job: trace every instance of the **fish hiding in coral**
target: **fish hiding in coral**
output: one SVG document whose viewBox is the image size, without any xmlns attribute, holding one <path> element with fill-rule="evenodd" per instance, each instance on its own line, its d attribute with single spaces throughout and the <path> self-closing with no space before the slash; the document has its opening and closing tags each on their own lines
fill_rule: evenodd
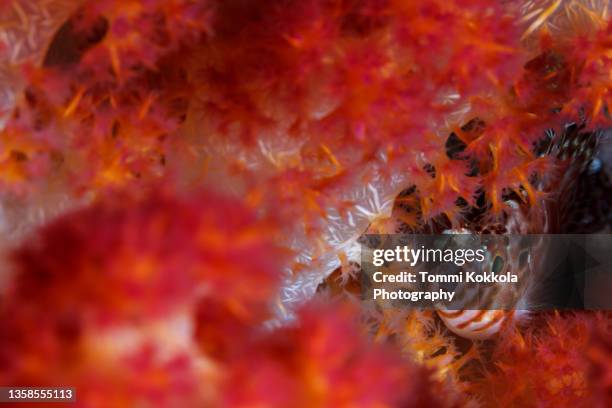
<svg viewBox="0 0 612 408">
<path fill-rule="evenodd" d="M 542 235 L 532 235 L 532 239 L 524 240 L 519 237 L 528 234 L 547 234 L 580 232 L 569 228 L 568 221 L 575 218 L 575 206 L 571 205 L 575 200 L 579 180 L 585 175 L 596 151 L 598 140 L 601 136 L 601 132 L 583 132 L 584 126 L 569 122 L 560 134 L 549 128 L 545 136 L 534 148 L 534 154 L 551 159 L 551 170 L 540 176 L 533 176 L 529 185 L 521 186 L 515 191 L 504 193 L 503 210 L 500 215 L 492 214 L 490 205 L 481 197 L 479 206 L 465 206 L 465 220 L 459 229 L 446 229 L 444 233 L 506 234 L 512 236 L 505 244 L 489 249 L 489 256 L 483 269 L 503 274 L 510 271 L 519 276 L 520 285 L 500 285 L 489 292 L 491 297 L 513 299 L 511 310 L 439 310 L 438 314 L 450 330 L 464 337 L 478 339 L 488 338 L 500 330 L 504 323 L 514 319 L 520 320 L 529 310 L 532 305 L 542 301 L 538 299 L 539 285 L 544 279 L 545 270 L 543 263 L 547 252 L 546 241 Z M 480 299 L 480 305 L 492 304 L 495 299 Z M 461 157 L 455 145 L 455 152 L 449 153 Z"/>
<path fill-rule="evenodd" d="M 481 190 L 474 206 L 463 200 L 457 200 L 462 216 L 458 225 L 452 225 L 444 214 L 425 222 L 420 206 L 419 192 L 413 185 L 396 196 L 391 218 L 375 225 L 370 225 L 359 241 L 365 246 L 377 246 L 378 242 L 371 242 L 375 237 L 367 234 L 378 233 L 507 235 L 506 240 L 493 240 L 494 246 L 489 248 L 486 260 L 479 265 L 482 270 L 503 274 L 510 272 L 519 276 L 519 285 L 496 284 L 489 289 L 485 298 L 469 299 L 477 294 L 457 293 L 458 298 L 463 298 L 463 304 L 473 306 L 464 310 L 438 309 L 438 315 L 449 329 L 460 336 L 473 339 L 485 339 L 494 335 L 506 324 L 512 321 L 519 321 L 528 315 L 532 305 L 543 305 L 541 282 L 545 280 L 550 283 L 550 277 L 546 276 L 544 262 L 548 248 L 544 234 L 581 233 L 576 225 L 585 225 L 576 218 L 585 216 L 575 203 L 578 198 L 580 183 L 593 175 L 592 161 L 597 151 L 598 142 L 603 133 L 584 131 L 585 124 L 568 123 L 560 133 L 548 128 L 544 135 L 533 147 L 532 155 L 548 160 L 548 171 L 530 177 L 529 184 L 504 192 L 502 210 L 497 214 L 493 211 L 491 203 L 487 201 L 485 191 Z M 481 177 L 489 170 L 474 157 L 464 154 L 467 145 L 451 133 L 446 143 L 447 155 L 453 160 L 466 160 L 470 162 L 472 177 Z M 320 288 L 338 288 L 337 280 L 344 276 L 340 267 Z M 481 130 L 487 125 L 477 117 L 461 128 L 466 131 Z M 356 294 L 356 279 L 350 279 L 351 287 L 348 293 Z M 350 264 L 351 276 L 355 275 L 355 262 Z M 564 282 L 553 277 L 553 281 Z M 505 307 L 495 307 L 503 303 Z"/>
</svg>

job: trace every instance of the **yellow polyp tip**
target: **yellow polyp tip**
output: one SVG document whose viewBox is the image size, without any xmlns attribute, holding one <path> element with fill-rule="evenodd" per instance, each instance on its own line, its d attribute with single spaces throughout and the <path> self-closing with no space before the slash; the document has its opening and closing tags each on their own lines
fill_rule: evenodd
<svg viewBox="0 0 612 408">
<path fill-rule="evenodd" d="M 451 189 L 456 192 L 459 193 L 459 188 L 456 182 L 456 178 L 454 177 L 449 177 L 448 182 Z"/>
<path fill-rule="evenodd" d="M 494 184 L 491 190 L 491 199 L 493 210 L 496 214 L 497 213 L 500 207 L 497 193 L 497 189 L 495 185 Z"/>
<path fill-rule="evenodd" d="M 496 172 L 497 172 L 498 168 L 498 159 L 497 155 L 498 151 L 498 145 L 489 144 L 489 147 L 491 151 L 492 157 L 493 167 L 493 171 Z"/>
<path fill-rule="evenodd" d="M 84 93 L 84 88 L 81 88 L 75 95 L 68 105 L 64 111 L 63 115 L 64 119 L 70 116 L 74 113 L 77 108 L 80 101 Z"/>
<path fill-rule="evenodd" d="M 148 114 L 149 110 L 155 99 L 153 96 L 149 96 L 144 102 L 139 112 L 138 116 L 140 120 L 144 119 L 144 117 Z"/>
<path fill-rule="evenodd" d="M 342 166 L 340 162 L 339 162 L 329 147 L 326 145 L 322 143 L 320 146 L 321 148 L 335 167 L 336 167 L 341 170 Z"/>
<path fill-rule="evenodd" d="M 558 75 L 558 73 L 557 71 L 553 71 L 543 77 L 544 80 L 547 80 L 553 78 Z"/>
<path fill-rule="evenodd" d="M 516 332 L 516 339 L 518 344 L 521 349 L 524 349 L 526 345 L 523 337 L 520 332 Z"/>
<path fill-rule="evenodd" d="M 444 175 L 440 175 L 439 190 L 439 192 L 443 192 L 445 188 L 446 184 L 446 177 Z"/>
<path fill-rule="evenodd" d="M 598 97 L 594 105 L 592 112 L 592 117 L 595 117 L 600 110 L 601 110 L 602 104 L 602 98 L 600 97 Z"/>
<path fill-rule="evenodd" d="M 112 45 L 109 45 L 108 47 L 110 55 L 111 61 L 111 65 L 113 69 L 113 71 L 118 78 L 120 77 L 120 72 L 121 68 L 120 59 L 117 50 L 116 46 Z"/>
<path fill-rule="evenodd" d="M 542 26 L 547 19 L 555 12 L 562 2 L 562 0 L 557 0 L 547 8 L 548 9 L 543 10 L 538 17 L 528 28 L 521 37 L 521 41 L 524 40 L 541 26 Z"/>
</svg>

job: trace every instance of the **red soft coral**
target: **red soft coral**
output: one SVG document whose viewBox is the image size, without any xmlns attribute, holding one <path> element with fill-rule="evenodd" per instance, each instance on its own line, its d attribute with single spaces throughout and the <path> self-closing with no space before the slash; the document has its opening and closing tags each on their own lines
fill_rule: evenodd
<svg viewBox="0 0 612 408">
<path fill-rule="evenodd" d="M 133 318 L 166 313 L 174 308 L 192 303 L 197 295 L 203 294 L 219 300 L 241 304 L 245 310 L 264 302 L 272 296 L 277 284 L 280 252 L 275 257 L 270 235 L 265 237 L 266 231 L 274 232 L 270 224 L 257 220 L 256 216 L 241 204 L 209 193 L 204 193 L 187 198 L 173 198 L 167 193 L 160 192 L 149 196 L 144 200 L 126 195 L 111 195 L 92 206 L 60 219 L 44 229 L 39 240 L 26 245 L 15 254 L 19 271 L 14 284 L 14 295 L 21 299 L 35 298 L 41 309 L 68 310 L 78 306 L 81 311 L 91 313 L 91 317 L 102 322 L 111 321 L 115 318 Z"/>
<path fill-rule="evenodd" d="M 592 376 L 595 367 L 590 359 L 589 354 L 597 357 L 599 368 L 609 367 L 612 362 L 608 353 L 602 354 L 601 340 L 611 338 L 609 316 L 598 312 L 583 312 L 542 316 L 543 326 L 538 329 L 536 324 L 526 333 L 511 333 L 495 347 L 492 358 L 496 367 L 482 381 L 477 382 L 474 390 L 488 406 L 591 406 L 605 406 L 610 401 L 604 391 L 607 386 L 605 381 Z"/>
<path fill-rule="evenodd" d="M 270 316 L 270 305 L 278 286 L 283 252 L 271 243 L 276 228 L 272 222 L 261 219 L 242 203 L 207 192 L 184 196 L 162 189 L 148 194 L 112 194 L 85 208 L 60 218 L 41 230 L 38 238 L 27 242 L 15 254 L 16 272 L 0 305 L 0 322 L 5 329 L 0 334 L 0 383 L 19 385 L 74 384 L 79 390 L 79 400 L 86 406 L 132 406 L 137 401 L 172 406 L 193 403 L 211 395 L 202 375 L 212 376 L 215 370 L 207 359 L 219 355 L 218 349 L 204 348 L 205 354 L 197 351 L 194 333 L 203 342 L 232 345 L 240 341 Z M 213 328 L 200 333 L 193 323 L 195 319 Z M 196 314 L 196 307 L 205 308 L 206 313 Z M 232 326 L 230 318 L 240 323 Z"/>
<path fill-rule="evenodd" d="M 246 405 L 308 407 L 333 407 L 356 406 L 364 407 L 387 406 L 440 406 L 445 395 L 436 395 L 433 387 L 439 386 L 430 378 L 431 373 L 427 370 L 403 360 L 388 346 L 375 345 L 365 341 L 360 332 L 356 310 L 348 304 L 338 304 L 326 305 L 314 303 L 307 306 L 298 313 L 298 319 L 294 325 L 264 334 L 228 364 L 228 371 L 224 387 L 224 403 L 228 406 L 242 406 Z"/>
</svg>

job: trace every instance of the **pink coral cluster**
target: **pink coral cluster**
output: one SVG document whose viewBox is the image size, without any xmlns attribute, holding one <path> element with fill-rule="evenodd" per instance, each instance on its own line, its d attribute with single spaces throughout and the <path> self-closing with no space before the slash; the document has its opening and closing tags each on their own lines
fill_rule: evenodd
<svg viewBox="0 0 612 408">
<path fill-rule="evenodd" d="M 77 194 L 156 178 L 175 171 L 200 174 L 207 181 L 211 169 L 240 178 L 250 194 L 275 196 L 287 181 L 296 185 L 294 202 L 308 202 L 289 214 L 294 218 L 305 214 L 308 225 L 329 206 L 342 207 L 343 203 L 328 193 L 347 184 L 365 182 L 359 170 L 373 164 L 377 173 L 404 172 L 420 190 L 422 209 L 428 218 L 444 213 L 453 223 L 460 219 L 456 198 L 472 201 L 477 189 L 483 188 L 496 213 L 500 213 L 503 192 L 525 188 L 535 202 L 528 180 L 532 173 L 546 170 L 546 163 L 532 156 L 531 149 L 546 127 L 556 127 L 585 109 L 605 113 L 607 102 L 609 47 L 604 23 L 573 41 L 568 35 L 558 42 L 543 29 L 540 44 L 525 47 L 521 42 L 520 7 L 511 3 L 483 3 L 479 1 L 428 2 L 378 1 L 227 2 L 178 0 L 170 2 L 86 2 L 51 42 L 43 67 L 29 67 L 25 73 L 26 90 L 2 136 L 4 189 L 22 191 L 48 188 L 50 181 L 59 179 Z M 469 163 L 449 160 L 443 146 L 450 131 L 468 145 L 466 154 L 480 163 L 480 175 L 468 177 Z M 460 128 L 476 117 L 486 126 L 480 135 L 464 135 Z M 594 117 L 596 124 L 608 120 L 605 114 Z M 271 184 L 263 193 L 255 182 Z M 439 170 L 430 177 L 426 167 Z M 236 147 L 241 154 L 226 154 Z"/>
<path fill-rule="evenodd" d="M 483 380 L 475 382 L 473 391 L 491 405 L 500 406 L 607 406 L 611 400 L 612 394 L 609 378 L 605 373 L 610 369 L 611 355 L 607 344 L 612 335 L 609 314 L 593 312 L 550 314 L 537 317 L 540 323 L 523 333 L 507 333 L 507 337 L 494 346 L 493 355 L 494 366 Z"/>
<path fill-rule="evenodd" d="M 93 206 L 64 217 L 44 228 L 39 237 L 16 252 L 16 275 L 0 305 L 0 322 L 4 329 L 0 335 L 0 383 L 10 385 L 72 385 L 77 388 L 79 406 L 131 406 L 142 403 L 166 406 L 205 404 L 228 406 L 260 405 L 269 406 L 331 406 L 397 404 L 403 401 L 436 401 L 436 397 L 415 392 L 429 381 L 427 371 L 404 360 L 388 346 L 371 346 L 361 331 L 354 306 L 313 304 L 301 311 L 296 325 L 266 331 L 260 324 L 270 317 L 270 305 L 280 279 L 279 265 L 284 255 L 271 241 L 274 224 L 257 218 L 250 210 L 237 202 L 206 193 L 174 199 L 165 192 L 143 196 L 113 195 Z M 374 369 L 383 371 L 375 379 L 369 375 Z"/>
</svg>

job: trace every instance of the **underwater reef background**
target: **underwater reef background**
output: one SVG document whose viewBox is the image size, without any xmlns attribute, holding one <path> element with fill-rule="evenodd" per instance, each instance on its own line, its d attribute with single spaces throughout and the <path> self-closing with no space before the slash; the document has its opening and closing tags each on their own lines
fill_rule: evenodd
<svg viewBox="0 0 612 408">
<path fill-rule="evenodd" d="M 483 338 L 463 331 L 434 311 L 382 309 L 359 300 L 360 246 L 365 233 L 579 234 L 612 232 L 612 29 L 609 0 L 595 0 L 0 0 L 0 386 L 74 386 L 81 407 L 510 407 L 607 407 L 612 405 L 612 311 L 555 310 L 524 313 L 502 312 L 486 317 L 500 323 Z M 517 265 L 519 256 L 508 250 L 504 265 Z"/>
</svg>

